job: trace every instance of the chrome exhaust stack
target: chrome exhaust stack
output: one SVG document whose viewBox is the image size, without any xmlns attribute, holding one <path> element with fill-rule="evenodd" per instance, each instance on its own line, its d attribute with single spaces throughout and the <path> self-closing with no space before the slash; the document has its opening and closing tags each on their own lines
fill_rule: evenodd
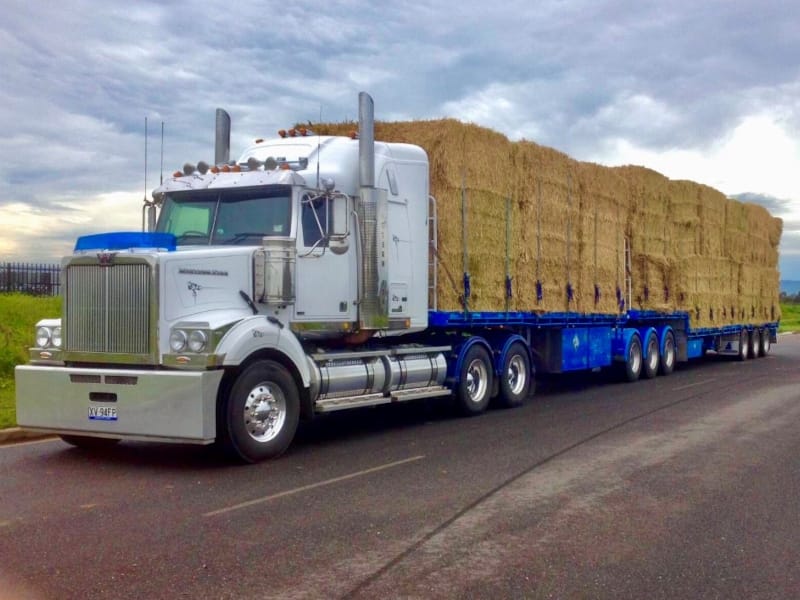
<svg viewBox="0 0 800 600">
<path fill-rule="evenodd" d="M 227 164 L 230 159 L 230 147 L 231 119 L 229 114 L 221 108 L 216 108 L 216 115 L 215 138 L 215 165 Z"/>
<path fill-rule="evenodd" d="M 388 327 L 388 289 L 386 267 L 386 243 L 387 195 L 386 190 L 375 189 L 374 101 L 366 92 L 360 92 L 359 97 L 359 201 L 357 211 L 360 223 L 361 240 L 360 267 L 362 295 L 359 304 L 359 327 L 362 331 L 384 329 Z"/>
</svg>

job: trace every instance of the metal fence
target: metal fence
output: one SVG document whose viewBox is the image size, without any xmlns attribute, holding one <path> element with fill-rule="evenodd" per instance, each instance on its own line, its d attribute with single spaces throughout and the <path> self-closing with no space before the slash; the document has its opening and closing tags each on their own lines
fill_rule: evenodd
<svg viewBox="0 0 800 600">
<path fill-rule="evenodd" d="M 60 266 L 56 264 L 5 263 L 0 263 L 0 293 L 7 293 L 16 292 L 42 296 L 55 296 L 60 294 Z"/>
</svg>

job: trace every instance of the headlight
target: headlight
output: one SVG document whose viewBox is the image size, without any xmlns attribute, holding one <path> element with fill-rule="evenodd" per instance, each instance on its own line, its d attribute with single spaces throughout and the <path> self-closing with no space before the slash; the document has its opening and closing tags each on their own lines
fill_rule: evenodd
<svg viewBox="0 0 800 600">
<path fill-rule="evenodd" d="M 188 341 L 188 347 L 193 352 L 199 353 L 205 350 L 208 338 L 206 333 L 202 330 L 194 330 L 189 334 Z"/>
<path fill-rule="evenodd" d="M 187 338 L 186 333 L 182 330 L 176 329 L 171 332 L 169 340 L 170 347 L 172 351 L 177 353 L 182 351 L 185 349 L 187 342 Z"/>
<path fill-rule="evenodd" d="M 36 329 L 36 346 L 40 348 L 46 348 L 50 345 L 51 341 L 51 330 L 47 327 L 41 326 Z"/>
<path fill-rule="evenodd" d="M 62 330 L 60 326 L 53 328 L 51 337 L 52 345 L 57 348 L 62 348 Z"/>
</svg>

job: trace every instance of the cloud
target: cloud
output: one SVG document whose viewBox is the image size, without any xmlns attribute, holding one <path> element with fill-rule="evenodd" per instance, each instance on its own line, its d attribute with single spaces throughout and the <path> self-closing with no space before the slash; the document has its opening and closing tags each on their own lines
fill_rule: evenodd
<svg viewBox="0 0 800 600">
<path fill-rule="evenodd" d="M 213 158 L 214 108 L 224 106 L 233 116 L 233 155 L 250 141 L 300 121 L 355 119 L 357 92 L 365 88 L 375 96 L 377 117 L 389 120 L 453 117 L 491 127 L 515 139 L 528 138 L 583 159 L 606 164 L 642 163 L 671 177 L 703 181 L 729 194 L 750 193 L 774 198 L 765 204 L 786 219 L 785 252 L 792 251 L 794 220 L 800 210 L 800 103 L 799 14 L 791 4 L 776 0 L 645 3 L 622 1 L 508 0 L 501 10 L 474 0 L 455 3 L 414 0 L 400 4 L 339 0 L 313 5 L 269 1 L 238 12 L 220 0 L 210 0 L 200 8 L 185 0 L 128 3 L 76 1 L 46 7 L 13 0 L 0 26 L 3 85 L 0 89 L 0 220 L 24 213 L 36 224 L 7 235 L 0 244 L 0 260 L 14 248 L 44 247 L 32 240 L 63 238 L 60 247 L 69 247 L 69 237 L 110 226 L 138 227 L 141 195 L 157 185 L 160 166 L 160 123 L 165 121 L 164 168 L 168 174 L 186 162 Z M 72 224 L 69 214 L 100 215 L 95 206 L 116 215 L 111 222 L 97 216 Z M 148 178 L 144 174 L 144 116 L 149 117 Z M 108 193 L 120 195 L 109 204 Z"/>
</svg>

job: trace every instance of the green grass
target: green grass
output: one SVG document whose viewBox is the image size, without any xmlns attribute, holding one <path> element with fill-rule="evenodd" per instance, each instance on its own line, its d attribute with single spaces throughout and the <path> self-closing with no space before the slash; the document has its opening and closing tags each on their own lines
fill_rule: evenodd
<svg viewBox="0 0 800 600">
<path fill-rule="evenodd" d="M 35 323 L 41 319 L 59 317 L 61 308 L 61 297 L 36 297 L 19 294 L 0 294 L 0 428 L 10 427 L 16 425 L 15 402 L 15 393 L 13 373 L 15 365 L 27 363 L 28 357 L 28 348 L 33 345 L 34 329 Z"/>
<path fill-rule="evenodd" d="M 789 304 L 781 303 L 781 319 L 779 332 L 785 332 L 800 331 L 800 304 Z"/>
</svg>

